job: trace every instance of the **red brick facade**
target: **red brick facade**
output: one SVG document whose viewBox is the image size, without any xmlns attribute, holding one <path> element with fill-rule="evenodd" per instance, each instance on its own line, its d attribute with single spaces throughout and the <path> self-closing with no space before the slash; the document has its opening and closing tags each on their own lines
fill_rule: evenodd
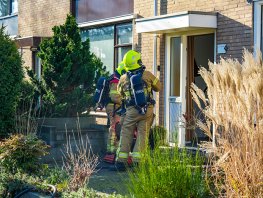
<svg viewBox="0 0 263 198">
<path fill-rule="evenodd" d="M 157 9 L 157 15 L 173 14 L 185 11 L 196 11 L 217 13 L 216 44 L 227 44 L 228 48 L 227 53 L 222 55 L 223 58 L 231 57 L 240 60 L 242 59 L 242 51 L 244 47 L 251 51 L 253 50 L 253 9 L 252 4 L 248 4 L 246 0 L 160 0 L 155 0 L 158 2 Z M 67 14 L 71 13 L 71 0 L 59 0 L 55 1 L 49 0 L 25 0 L 23 1 L 19 1 L 18 20 L 18 32 L 21 37 L 29 37 L 33 36 L 48 37 L 52 36 L 52 26 L 64 24 Z M 165 34 L 157 34 L 157 50 L 156 55 L 157 65 L 160 65 L 160 71 L 157 71 L 157 77 L 162 81 L 162 91 L 157 96 L 157 103 L 156 107 L 157 119 L 157 124 L 164 124 L 164 101 L 165 67 Z M 136 23 L 133 32 L 133 47 L 142 53 L 142 59 L 148 70 L 152 71 L 154 60 L 153 56 L 154 34 L 136 33 Z M 134 0 L 134 13 L 138 14 L 138 18 L 146 18 L 154 16 L 154 0 Z M 27 51 L 24 57 L 25 65 L 29 66 L 32 65 L 32 56 L 30 56 L 30 51 Z M 217 61 L 219 60 L 221 55 L 216 54 Z"/>
<path fill-rule="evenodd" d="M 56 25 L 60 25 L 64 23 L 67 15 L 70 13 L 71 5 L 70 0 L 55 0 L 57 1 L 49 0 L 25 0 L 19 1 L 18 12 L 18 26 L 19 30 L 18 31 L 20 36 L 22 37 L 35 36 L 48 37 L 52 35 L 52 27 Z"/>
</svg>

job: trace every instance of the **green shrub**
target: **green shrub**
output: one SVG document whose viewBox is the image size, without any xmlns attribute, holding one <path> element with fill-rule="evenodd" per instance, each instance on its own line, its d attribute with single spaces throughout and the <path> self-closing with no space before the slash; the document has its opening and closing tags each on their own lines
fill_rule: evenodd
<svg viewBox="0 0 263 198">
<path fill-rule="evenodd" d="M 48 147 L 43 141 L 39 139 L 34 135 L 32 134 L 28 135 L 16 134 L 18 135 L 13 135 L 7 139 L 3 142 L 0 142 L 0 166 L 4 167 L 7 171 L 14 173 L 18 171 L 25 172 L 32 172 L 39 171 L 39 158 L 45 155 L 49 152 L 47 152 Z"/>
<path fill-rule="evenodd" d="M 47 184 L 55 185 L 57 189 L 58 192 L 60 192 L 64 191 L 68 189 L 68 186 L 70 178 L 66 171 L 64 169 L 57 167 L 53 168 L 47 168 L 44 172 L 44 179 Z"/>
<path fill-rule="evenodd" d="M 194 156 L 187 153 L 185 150 L 181 151 L 177 148 L 164 148 L 155 147 L 154 151 L 147 150 L 143 158 L 139 164 L 138 167 L 134 168 L 134 171 L 130 171 L 129 174 L 131 180 L 128 185 L 131 195 L 137 198 L 150 198 L 154 197 L 163 198 L 171 197 L 180 198 L 186 197 L 187 198 L 193 198 L 204 197 L 208 196 L 208 192 L 206 184 L 202 167 L 203 161 L 198 153 Z"/>
<path fill-rule="evenodd" d="M 92 105 L 92 95 L 95 89 L 95 83 L 100 75 L 103 73 L 103 64 L 94 54 L 90 52 L 90 46 L 89 39 L 83 43 L 81 40 L 80 31 L 76 21 L 73 16 L 68 15 L 64 25 L 56 26 L 52 28 L 54 36 L 41 42 L 40 47 L 40 51 L 38 54 L 42 61 L 43 69 L 42 79 L 39 91 L 42 97 L 43 108 L 47 109 L 46 116 L 54 116 L 58 117 L 65 116 L 77 116 L 77 112 L 80 115 L 87 110 L 89 113 L 89 109 Z M 31 74 L 31 81 L 37 83 Z"/>
<path fill-rule="evenodd" d="M 21 57 L 14 42 L 9 37 L 9 36 L 4 33 L 4 27 L 0 27 L 0 86 L 0 137 L 6 137 L 8 133 L 14 132 L 14 124 L 15 114 L 16 108 L 18 104 L 20 93 L 20 89 L 23 77 L 24 76 L 22 66 L 22 62 Z"/>
<path fill-rule="evenodd" d="M 38 122 L 37 124 L 37 119 L 39 116 L 38 107 L 37 109 L 38 101 L 37 97 L 35 97 L 35 90 L 36 90 L 32 83 L 26 80 L 23 80 L 21 88 L 21 93 L 18 106 L 16 109 L 15 124 L 15 132 L 18 133 L 26 134 L 31 133 L 35 133 L 37 132 Z"/>
<path fill-rule="evenodd" d="M 36 191 L 43 192 L 47 192 L 49 188 L 45 185 L 45 181 L 41 179 L 42 178 L 38 175 L 30 175 L 32 174 L 18 172 L 14 174 L 9 174 L 11 173 L 2 170 L 0 174 L 0 197 L 11 198 L 15 197 L 18 193 L 27 188 L 31 188 L 35 190 Z"/>
<path fill-rule="evenodd" d="M 7 192 L 8 174 L 9 176 L 9 174 L 2 170 L 0 166 L 0 197 L 7 197 L 5 196 Z"/>
<path fill-rule="evenodd" d="M 66 192 L 62 193 L 62 198 L 123 198 L 123 196 L 114 194 L 108 195 L 110 194 L 107 194 L 99 193 L 92 189 L 85 188 L 81 188 L 76 192 Z"/>
</svg>

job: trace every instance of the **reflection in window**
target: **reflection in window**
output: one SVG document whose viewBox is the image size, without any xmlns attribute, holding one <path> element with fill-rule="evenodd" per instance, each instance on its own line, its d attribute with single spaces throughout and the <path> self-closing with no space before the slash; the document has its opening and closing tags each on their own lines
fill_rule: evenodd
<svg viewBox="0 0 263 198">
<path fill-rule="evenodd" d="M 132 43 L 132 28 L 131 24 L 123 24 L 125 25 L 120 25 L 116 27 L 117 31 L 118 44 L 123 44 Z"/>
<path fill-rule="evenodd" d="M 82 42 L 89 38 L 91 51 L 98 57 L 100 58 L 106 67 L 109 72 L 113 72 L 114 68 L 116 68 L 122 60 L 124 55 L 127 51 L 132 49 L 132 23 L 125 23 L 127 24 L 116 25 L 91 29 L 82 30 L 81 32 Z"/>
<path fill-rule="evenodd" d="M 118 59 L 117 64 L 118 64 L 122 61 L 125 54 L 127 52 L 132 49 L 131 48 L 130 46 L 127 47 L 119 47 L 118 50 Z"/>
<path fill-rule="evenodd" d="M 94 29 L 84 30 L 81 32 L 82 40 L 85 41 L 88 37 L 90 40 L 90 50 L 98 57 L 99 57 L 106 67 L 108 71 L 112 72 L 113 71 L 114 57 L 114 49 L 113 51 L 114 45 L 114 26 L 109 26 L 107 27 L 98 28 Z"/>
<path fill-rule="evenodd" d="M 17 13 L 18 11 L 18 0 L 0 0 L 0 17 L 6 16 Z"/>
<path fill-rule="evenodd" d="M 0 0 L 0 17 L 5 16 L 7 16 L 9 13 L 9 1 L 7 0 Z"/>
<path fill-rule="evenodd" d="M 121 62 L 126 52 L 132 49 L 132 24 L 130 23 L 125 24 L 117 25 L 116 28 L 117 36 L 115 48 L 117 56 L 116 59 L 117 65 Z"/>
</svg>

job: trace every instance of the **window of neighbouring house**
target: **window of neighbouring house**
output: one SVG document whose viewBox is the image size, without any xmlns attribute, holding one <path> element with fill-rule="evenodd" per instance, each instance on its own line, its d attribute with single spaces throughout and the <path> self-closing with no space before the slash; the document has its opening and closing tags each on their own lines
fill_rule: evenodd
<svg viewBox="0 0 263 198">
<path fill-rule="evenodd" d="M 0 17 L 2 17 L 17 13 L 18 11 L 18 0 L 0 0 Z"/>
<path fill-rule="evenodd" d="M 116 27 L 116 38 L 117 36 L 116 42 L 117 40 L 115 47 L 116 56 L 115 61 L 117 66 L 120 62 L 121 62 L 126 52 L 132 49 L 132 24 L 130 23 L 126 24 L 124 24 L 118 25 Z"/>
<path fill-rule="evenodd" d="M 97 28 L 85 30 L 82 31 L 82 38 L 84 42 L 88 37 L 90 41 L 90 50 L 98 57 L 99 57 L 106 67 L 108 71 L 112 71 L 113 70 L 114 56 L 114 49 L 113 51 L 114 45 L 114 26 L 109 26 L 107 27 Z"/>
<path fill-rule="evenodd" d="M 96 56 L 100 58 L 103 63 L 106 67 L 107 71 L 112 73 L 116 67 L 121 61 L 124 55 L 128 50 L 132 49 L 132 23 L 116 25 L 107 26 L 89 29 L 85 29 L 81 30 L 82 41 L 86 41 L 88 37 L 90 41 L 90 49 Z"/>
</svg>

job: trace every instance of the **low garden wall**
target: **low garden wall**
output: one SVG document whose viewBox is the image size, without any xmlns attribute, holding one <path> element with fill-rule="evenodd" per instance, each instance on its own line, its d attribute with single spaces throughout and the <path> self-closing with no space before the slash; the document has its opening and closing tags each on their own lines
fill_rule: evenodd
<svg viewBox="0 0 263 198">
<path fill-rule="evenodd" d="M 44 118 L 38 120 L 38 131 L 39 137 L 45 141 L 51 147 L 50 154 L 44 157 L 43 160 L 46 163 L 58 163 L 62 162 L 63 153 L 65 153 L 67 148 L 71 147 L 73 152 L 77 152 L 77 149 L 81 147 L 81 145 L 90 150 L 94 154 L 100 156 L 105 153 L 107 140 L 108 132 L 106 125 L 97 124 L 95 115 L 90 117 L 70 118 Z"/>
</svg>

